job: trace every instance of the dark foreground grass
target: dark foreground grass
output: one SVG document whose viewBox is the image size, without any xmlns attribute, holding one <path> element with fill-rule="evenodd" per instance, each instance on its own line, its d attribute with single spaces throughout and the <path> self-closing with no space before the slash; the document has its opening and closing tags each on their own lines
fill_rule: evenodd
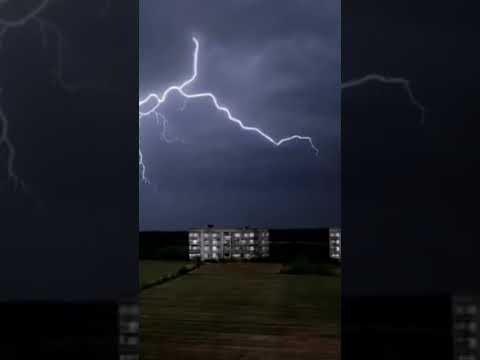
<svg viewBox="0 0 480 360">
<path fill-rule="evenodd" d="M 235 264 L 214 264 L 203 266 L 189 274 L 159 286 L 144 291 L 141 296 L 141 359 L 331 359 L 340 359 L 339 319 L 340 307 L 340 278 L 332 276 L 278 274 L 279 267 L 271 264 L 252 264 L 249 272 L 249 264 L 238 264 L 239 272 L 235 271 Z"/>
<path fill-rule="evenodd" d="M 173 274 L 183 267 L 188 262 L 184 261 L 168 261 L 146 260 L 140 260 L 140 288 L 147 284 L 157 281 L 169 274 Z"/>
</svg>

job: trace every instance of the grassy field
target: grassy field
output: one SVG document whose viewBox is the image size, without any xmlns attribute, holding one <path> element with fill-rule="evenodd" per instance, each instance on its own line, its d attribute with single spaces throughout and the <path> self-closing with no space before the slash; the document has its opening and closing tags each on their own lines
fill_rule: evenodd
<svg viewBox="0 0 480 360">
<path fill-rule="evenodd" d="M 148 283 L 158 280 L 164 276 L 170 273 L 174 273 L 187 263 L 186 261 L 167 261 L 145 260 L 140 260 L 140 287 Z"/>
<path fill-rule="evenodd" d="M 245 263 L 235 264 L 206 264 L 190 273 L 167 283 L 144 291 L 141 296 L 141 360 L 168 359 L 249 359 L 306 359 L 327 360 L 340 358 L 339 316 L 340 310 L 340 278 L 332 276 L 279 274 L 280 264 Z"/>
</svg>

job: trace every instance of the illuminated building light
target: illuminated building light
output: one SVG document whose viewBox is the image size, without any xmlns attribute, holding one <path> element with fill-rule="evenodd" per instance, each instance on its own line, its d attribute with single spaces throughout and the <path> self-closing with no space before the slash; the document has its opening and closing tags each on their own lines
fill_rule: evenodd
<svg viewBox="0 0 480 360">
<path fill-rule="evenodd" d="M 191 246 L 189 248 L 191 259 L 199 257 L 202 260 L 240 258 L 268 257 L 269 246 L 268 245 L 268 231 L 263 230 L 253 229 L 246 233 L 239 231 L 241 229 L 217 229 L 206 228 L 190 230 L 190 234 L 198 233 L 198 237 L 191 236 L 190 244 L 199 244 L 198 248 Z M 254 237 L 262 238 L 262 241 L 255 242 Z M 235 239 L 232 244 L 230 243 L 231 237 L 232 233 Z"/>
</svg>

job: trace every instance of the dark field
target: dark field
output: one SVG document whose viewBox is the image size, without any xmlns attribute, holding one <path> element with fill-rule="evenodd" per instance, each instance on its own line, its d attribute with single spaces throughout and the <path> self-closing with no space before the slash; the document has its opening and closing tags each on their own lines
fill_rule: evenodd
<svg viewBox="0 0 480 360">
<path fill-rule="evenodd" d="M 164 261 L 144 260 L 140 260 L 140 272 L 139 270 L 140 277 L 140 287 L 141 287 L 147 284 L 158 280 L 164 276 L 169 274 L 174 273 L 188 263 L 187 261 Z"/>
<path fill-rule="evenodd" d="M 342 337 L 343 355 L 346 359 L 365 358 L 372 360 L 379 360 L 388 359 L 395 360 L 406 359 L 410 360 L 421 359 L 450 360 L 453 352 L 451 309 L 450 297 L 444 294 L 427 296 L 423 295 L 397 296 L 371 296 L 359 297 L 343 296 L 342 301 Z"/>
<path fill-rule="evenodd" d="M 273 359 L 340 359 L 340 318 L 340 276 L 279 274 L 282 264 L 268 263 L 227 263 L 223 264 L 206 264 L 186 275 L 141 292 L 141 359 Z"/>
<path fill-rule="evenodd" d="M 40 302 L 17 302 L 13 303 L 0 303 L 0 315 L 2 322 L 0 329 L 0 344 L 2 351 L 0 359 L 11 360 L 31 360 L 35 359 L 64 360 L 118 360 L 118 309 L 116 303 L 104 302 L 80 303 L 54 302 L 50 303 Z"/>
</svg>

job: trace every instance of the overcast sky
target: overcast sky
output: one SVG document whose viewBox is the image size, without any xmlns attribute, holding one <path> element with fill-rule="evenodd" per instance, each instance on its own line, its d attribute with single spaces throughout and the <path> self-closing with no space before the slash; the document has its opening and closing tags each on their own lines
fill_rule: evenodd
<svg viewBox="0 0 480 360">
<path fill-rule="evenodd" d="M 188 92 L 211 92 L 246 125 L 258 127 L 276 139 L 296 134 L 310 136 L 319 150 L 318 158 L 307 142 L 295 141 L 276 147 L 258 135 L 245 132 L 215 109 L 209 99 L 188 100 L 185 109 L 182 97 L 173 93 L 159 110 L 169 120 L 167 136 L 181 141 L 168 144 L 161 140 L 161 129 L 152 118 L 143 118 L 140 125 L 140 140 L 150 185 L 140 182 L 140 230 L 177 230 L 213 223 L 218 225 L 284 227 L 322 227 L 340 224 L 340 1 L 203 1 L 182 0 L 168 3 L 142 0 L 140 4 L 140 72 L 139 94 L 140 98 L 153 91 L 159 92 L 174 84 L 180 84 L 191 76 L 194 46 L 192 35 L 200 41 L 198 79 L 189 87 Z"/>
<path fill-rule="evenodd" d="M 133 2 L 117 2 L 100 14 L 104 2 L 94 0 L 68 3 L 52 1 L 33 19 L 4 33 L 0 56 L 0 106 L 8 121 L 8 135 L 15 150 L 13 169 L 26 186 L 17 188 L 6 170 L 8 152 L 3 143 L 0 147 L 0 300 L 33 299 L 63 300 L 96 299 L 117 299 L 136 295 L 138 290 L 138 223 L 137 168 L 138 164 L 137 129 L 138 34 L 138 5 Z M 0 8 L 0 18 L 17 20 L 25 17 L 39 1 L 10 1 Z M 0 122 L 0 138 L 4 135 L 4 124 Z M 58 48 L 60 35 L 64 45 Z"/>
</svg>

